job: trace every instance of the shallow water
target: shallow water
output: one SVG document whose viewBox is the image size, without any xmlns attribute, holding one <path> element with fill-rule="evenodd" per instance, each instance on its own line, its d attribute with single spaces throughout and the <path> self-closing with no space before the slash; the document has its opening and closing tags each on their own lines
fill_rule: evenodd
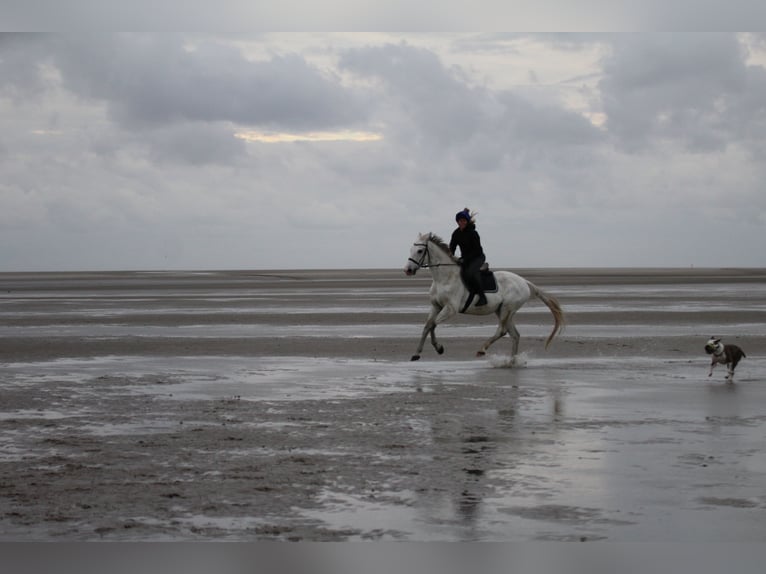
<svg viewBox="0 0 766 574">
<path fill-rule="evenodd" d="M 766 360 L 754 357 L 736 385 L 708 379 L 699 364 L 641 357 L 562 359 L 526 356 L 511 368 L 509 356 L 491 355 L 487 360 L 463 361 L 380 362 L 296 357 L 179 357 L 171 359 L 120 357 L 7 365 L 5 385 L 24 386 L 45 384 L 46 380 L 86 382 L 104 375 L 123 379 L 127 392 L 174 401 L 318 401 L 340 401 L 351 398 L 380 397 L 387 393 L 446 393 L 448 388 L 478 385 L 507 389 L 498 393 L 499 404 L 489 402 L 474 412 L 454 413 L 454 423 L 487 440 L 488 452 L 465 454 L 464 468 L 477 468 L 474 474 L 454 477 L 465 482 L 460 495 L 422 496 L 410 490 L 377 491 L 375 498 L 325 487 L 317 499 L 319 507 L 301 514 L 332 529 L 363 533 L 398 533 L 392 537 L 422 540 L 552 540 L 607 539 L 613 541 L 750 541 L 766 539 L 766 522 L 761 518 L 766 502 L 762 487 L 766 478 L 766 452 L 761 445 L 766 428 L 766 386 L 751 373 L 764 371 Z M 79 432 L 102 437 L 121 434 L 166 433 L 176 431 L 174 423 L 136 417 L 129 422 L 84 424 Z M 52 408 L 1 413 L 0 420 L 32 418 L 65 423 L 67 419 L 87 416 L 87 412 Z M 183 520 L 238 532 L 257 519 L 196 517 Z M 21 457 L 11 429 L 1 435 L 0 461 Z M 434 441 L 433 414 L 411 420 L 427 440 Z M 513 401 L 514 388 L 526 389 L 523 401 Z"/>
</svg>

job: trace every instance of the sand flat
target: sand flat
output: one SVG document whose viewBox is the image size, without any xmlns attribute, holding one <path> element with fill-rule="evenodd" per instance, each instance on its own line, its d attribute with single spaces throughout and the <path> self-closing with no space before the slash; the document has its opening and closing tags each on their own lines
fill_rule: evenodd
<svg viewBox="0 0 766 574">
<path fill-rule="evenodd" d="M 521 355 L 512 366 L 509 339 L 500 339 L 482 360 L 473 355 L 494 330 L 493 317 L 458 317 L 438 330 L 447 353 L 440 356 L 427 344 L 420 362 L 410 362 L 427 312 L 428 273 L 407 279 L 400 270 L 336 270 L 0 274 L 0 540 L 411 540 L 763 542 L 766 538 L 765 451 L 762 444 L 766 423 L 766 353 L 766 271 L 758 269 L 563 269 L 518 271 L 560 299 L 569 325 L 546 352 L 543 345 L 553 321 L 539 302 L 520 311 Z M 734 384 L 726 384 L 721 366 L 710 379 L 703 344 L 712 333 L 743 347 L 748 356 L 739 366 Z"/>
</svg>

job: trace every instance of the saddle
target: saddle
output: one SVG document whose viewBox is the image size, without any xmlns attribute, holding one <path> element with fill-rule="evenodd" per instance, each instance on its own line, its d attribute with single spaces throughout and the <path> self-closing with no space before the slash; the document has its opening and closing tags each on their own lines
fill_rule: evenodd
<svg viewBox="0 0 766 574">
<path fill-rule="evenodd" d="M 497 282 L 493 271 L 489 270 L 489 266 L 486 262 L 480 267 L 479 274 L 479 280 L 481 281 L 482 287 L 485 293 L 492 292 L 497 292 L 498 290 Z M 460 312 L 461 313 L 465 313 L 468 308 L 475 297 L 476 293 L 470 286 L 466 285 L 466 287 L 469 291 L 469 295 Z"/>
<path fill-rule="evenodd" d="M 489 269 L 489 265 L 485 262 L 480 269 L 479 276 L 482 283 L 482 286 L 485 292 L 495 292 L 498 290 L 497 283 L 495 277 L 494 272 Z"/>
</svg>

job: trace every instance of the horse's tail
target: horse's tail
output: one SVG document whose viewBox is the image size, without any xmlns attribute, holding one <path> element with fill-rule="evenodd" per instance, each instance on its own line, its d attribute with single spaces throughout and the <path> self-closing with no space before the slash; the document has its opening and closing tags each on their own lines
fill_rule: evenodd
<svg viewBox="0 0 766 574">
<path fill-rule="evenodd" d="M 548 294 L 529 281 L 526 281 L 533 295 L 538 298 L 549 308 L 553 315 L 554 319 L 554 327 L 546 341 L 545 346 L 546 350 L 554 337 L 561 332 L 562 332 L 565 326 L 565 320 L 564 313 L 557 299 L 553 296 Z"/>
</svg>

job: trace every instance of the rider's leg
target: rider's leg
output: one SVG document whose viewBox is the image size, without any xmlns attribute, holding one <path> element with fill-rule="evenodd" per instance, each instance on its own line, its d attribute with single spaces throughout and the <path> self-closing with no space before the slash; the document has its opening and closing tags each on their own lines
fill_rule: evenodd
<svg viewBox="0 0 766 574">
<path fill-rule="evenodd" d="M 476 306 L 482 306 L 487 304 L 487 301 L 479 273 L 481 267 L 486 260 L 483 256 L 472 261 L 467 265 L 465 270 L 468 278 L 467 284 L 471 286 L 471 290 L 477 293 L 479 297 L 476 303 Z"/>
</svg>

